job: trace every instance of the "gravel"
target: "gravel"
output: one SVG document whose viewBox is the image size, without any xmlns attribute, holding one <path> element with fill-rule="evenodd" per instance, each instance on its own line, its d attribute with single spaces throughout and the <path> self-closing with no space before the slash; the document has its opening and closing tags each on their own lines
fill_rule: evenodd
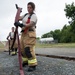
<svg viewBox="0 0 75 75">
<path fill-rule="evenodd" d="M 31 72 L 27 72 L 28 66 L 23 68 L 25 73 L 25 75 L 75 75 L 75 61 L 70 61 L 62 59 L 57 59 L 45 57 L 39 56 L 37 56 L 38 64 L 38 65 L 35 71 Z M 11 56 L 7 54 L 9 53 L 5 52 L 1 52 L 3 53 L 0 53 L 0 75 L 19 75 L 19 68 L 18 57 L 16 56 Z"/>
</svg>

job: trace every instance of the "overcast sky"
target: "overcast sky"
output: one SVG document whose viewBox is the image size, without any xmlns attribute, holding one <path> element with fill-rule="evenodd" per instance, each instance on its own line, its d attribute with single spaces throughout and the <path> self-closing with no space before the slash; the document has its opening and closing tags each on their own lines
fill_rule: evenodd
<svg viewBox="0 0 75 75">
<path fill-rule="evenodd" d="M 70 4 L 73 2 L 75 2 L 75 0 L 0 0 L 0 40 L 6 40 L 6 38 L 8 34 L 11 30 L 11 27 L 15 25 L 13 25 L 14 21 L 16 12 L 17 11 L 15 7 L 15 4 L 17 4 L 21 7 L 23 8 L 21 15 L 25 14 L 26 12 L 27 14 L 27 3 L 31 1 L 35 3 L 36 7 L 36 8 L 35 12 L 38 18 L 37 27 L 36 29 L 37 37 L 42 35 L 43 34 L 52 31 L 50 30 L 60 29 L 66 24 L 68 24 L 68 20 L 65 15 L 64 9 L 65 7 L 65 3 Z M 20 33 L 20 29 L 19 27 L 19 31 Z"/>
</svg>

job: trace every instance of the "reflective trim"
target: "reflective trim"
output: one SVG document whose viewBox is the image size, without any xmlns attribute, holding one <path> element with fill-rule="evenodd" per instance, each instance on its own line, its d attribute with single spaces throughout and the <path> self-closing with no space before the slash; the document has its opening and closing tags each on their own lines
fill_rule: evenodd
<svg viewBox="0 0 75 75">
<path fill-rule="evenodd" d="M 37 62 L 37 60 L 35 59 L 31 59 L 33 60 L 28 60 L 28 64 L 33 64 Z"/>
<path fill-rule="evenodd" d="M 15 52 L 11 52 L 12 55 L 16 53 Z"/>
<path fill-rule="evenodd" d="M 33 50 L 35 51 L 35 46 L 33 46 Z"/>
<path fill-rule="evenodd" d="M 28 61 L 28 59 L 23 57 L 22 58 L 23 62 Z"/>
</svg>

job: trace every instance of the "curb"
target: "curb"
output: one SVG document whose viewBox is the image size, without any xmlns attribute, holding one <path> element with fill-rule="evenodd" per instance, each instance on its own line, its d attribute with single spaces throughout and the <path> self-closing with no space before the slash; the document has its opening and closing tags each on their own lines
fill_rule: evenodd
<svg viewBox="0 0 75 75">
<path fill-rule="evenodd" d="M 68 60 L 72 60 L 75 61 L 75 57 L 69 56 L 65 56 L 53 55 L 41 54 L 36 53 L 36 56 L 41 56 L 45 57 L 56 58 Z M 6 52 L 10 52 L 8 51 L 3 51 Z M 18 52 L 17 51 L 17 53 L 18 53 Z"/>
<path fill-rule="evenodd" d="M 56 55 L 52 55 L 40 54 L 36 54 L 37 56 L 41 56 L 53 58 L 65 59 L 66 60 L 71 60 L 75 61 L 75 57 L 70 56 L 72 57 L 68 56 L 62 56 Z"/>
</svg>

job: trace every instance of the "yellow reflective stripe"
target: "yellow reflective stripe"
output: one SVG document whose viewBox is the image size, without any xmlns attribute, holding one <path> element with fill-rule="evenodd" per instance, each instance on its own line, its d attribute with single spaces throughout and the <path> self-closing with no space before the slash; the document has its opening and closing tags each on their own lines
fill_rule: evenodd
<svg viewBox="0 0 75 75">
<path fill-rule="evenodd" d="M 11 52 L 11 54 L 15 54 L 15 52 Z"/>
<path fill-rule="evenodd" d="M 35 46 L 33 46 L 33 50 L 35 51 Z"/>
<path fill-rule="evenodd" d="M 35 59 L 31 59 L 33 60 L 28 60 L 28 63 L 31 64 L 36 63 L 38 61 Z"/>
<path fill-rule="evenodd" d="M 22 58 L 23 61 L 28 61 L 28 59 L 23 57 Z"/>
</svg>

